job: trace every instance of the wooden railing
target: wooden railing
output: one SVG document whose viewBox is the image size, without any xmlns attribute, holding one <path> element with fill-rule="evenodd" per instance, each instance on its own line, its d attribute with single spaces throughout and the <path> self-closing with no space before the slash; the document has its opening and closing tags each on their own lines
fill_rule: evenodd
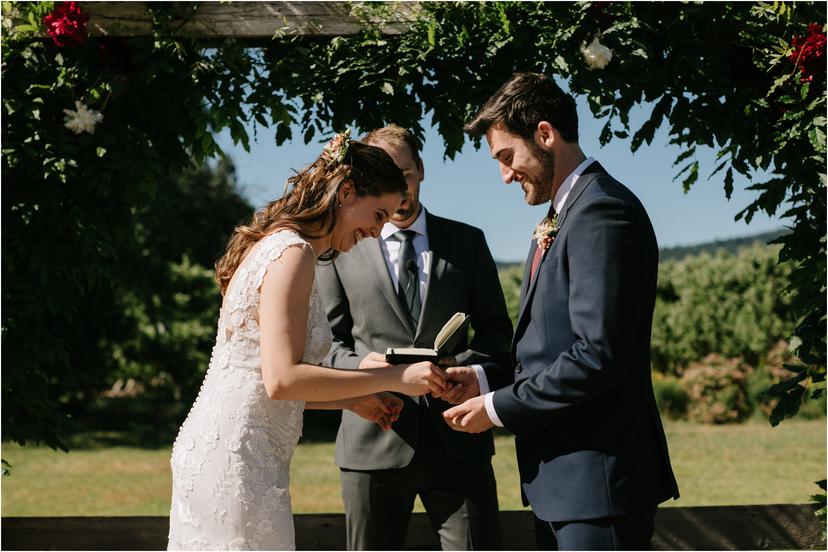
<svg viewBox="0 0 828 552">
<path fill-rule="evenodd" d="M 826 549 L 825 518 L 814 516 L 812 505 L 759 505 L 749 506 L 662 508 L 657 515 L 653 548 L 657 550 L 713 550 Z M 68 517 L 12 518 L 4 517 L 1 524 L 3 550 L 160 550 L 166 548 L 168 517 Z M 300 514 L 295 517 L 298 550 L 343 550 L 345 546 L 344 514 Z M 501 511 L 501 522 L 504 546 L 511 550 L 535 550 L 533 517 L 530 511 Z M 438 541 L 424 513 L 415 513 L 409 526 L 406 547 L 412 550 L 438 550 Z"/>
</svg>

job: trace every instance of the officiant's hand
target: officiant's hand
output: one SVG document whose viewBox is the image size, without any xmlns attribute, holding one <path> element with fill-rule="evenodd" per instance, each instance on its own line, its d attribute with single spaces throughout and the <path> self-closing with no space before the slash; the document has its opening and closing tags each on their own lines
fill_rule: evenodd
<svg viewBox="0 0 828 552">
<path fill-rule="evenodd" d="M 480 394 L 480 388 L 478 378 L 473 368 L 468 366 L 454 366 L 446 368 L 447 381 L 454 385 L 442 395 L 436 397 L 452 404 L 460 404 Z"/>
<path fill-rule="evenodd" d="M 385 355 L 377 352 L 371 352 L 361 360 L 358 366 L 359 369 L 370 369 L 387 368 L 393 366 L 385 360 Z"/>
<path fill-rule="evenodd" d="M 478 396 L 464 402 L 463 404 L 450 408 L 443 413 L 444 419 L 451 428 L 458 431 L 470 433 L 480 433 L 494 427 L 494 425 L 489 418 L 485 406 L 485 400 L 483 396 Z"/>
<path fill-rule="evenodd" d="M 385 392 L 372 394 L 353 398 L 349 409 L 364 419 L 377 423 L 384 430 L 389 430 L 391 426 L 398 418 L 404 404 L 402 400 L 391 393 Z"/>
</svg>

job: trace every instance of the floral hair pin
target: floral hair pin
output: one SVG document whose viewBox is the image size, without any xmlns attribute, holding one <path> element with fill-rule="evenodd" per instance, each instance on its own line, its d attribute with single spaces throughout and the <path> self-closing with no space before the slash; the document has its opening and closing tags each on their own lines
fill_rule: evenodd
<svg viewBox="0 0 828 552">
<path fill-rule="evenodd" d="M 532 237 L 537 241 L 538 246 L 542 251 L 546 251 L 552 244 L 558 233 L 559 229 L 557 213 L 554 213 L 552 217 L 545 217 L 536 227 Z"/>
<path fill-rule="evenodd" d="M 324 153 L 327 160 L 328 166 L 340 163 L 344 160 L 351 142 L 351 132 L 349 128 L 344 131 L 339 133 L 331 139 L 329 143 L 325 148 Z"/>
</svg>

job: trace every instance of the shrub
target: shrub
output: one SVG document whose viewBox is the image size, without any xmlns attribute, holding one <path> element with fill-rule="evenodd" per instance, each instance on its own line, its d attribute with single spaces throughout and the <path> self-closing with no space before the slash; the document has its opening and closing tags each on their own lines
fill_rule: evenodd
<svg viewBox="0 0 828 552">
<path fill-rule="evenodd" d="M 750 401 L 756 411 L 763 413 L 765 417 L 769 416 L 778 403 L 778 398 L 773 396 L 769 392 L 770 387 L 791 378 L 792 372 L 784 366 L 795 364 L 796 360 L 795 355 L 790 350 L 789 344 L 783 339 L 775 344 L 767 354 L 760 365 L 748 376 L 748 392 Z M 826 402 L 824 393 L 819 399 L 802 402 L 800 411 L 803 418 L 810 419 L 826 416 Z"/>
<path fill-rule="evenodd" d="M 688 417 L 692 421 L 718 424 L 744 421 L 752 413 L 752 407 L 749 399 L 747 382 L 751 369 L 739 359 L 726 359 L 716 354 L 709 354 L 703 361 L 691 364 L 685 372 L 681 379 L 682 386 L 689 395 Z"/>
<path fill-rule="evenodd" d="M 656 373 L 653 382 L 653 389 L 658 407 L 661 414 L 671 419 L 686 419 L 690 398 L 687 392 L 682 386 L 678 378 L 671 376 L 663 376 Z"/>
</svg>

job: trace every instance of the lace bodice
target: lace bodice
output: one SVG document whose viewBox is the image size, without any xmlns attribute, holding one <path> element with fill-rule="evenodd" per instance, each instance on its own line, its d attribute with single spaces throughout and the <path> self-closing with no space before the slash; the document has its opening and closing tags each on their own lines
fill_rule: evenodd
<svg viewBox="0 0 828 552">
<path fill-rule="evenodd" d="M 268 268 L 290 246 L 302 247 L 311 252 L 310 245 L 292 231 L 282 230 L 267 236 L 255 245 L 237 270 L 226 292 L 218 323 L 217 336 L 207 373 L 198 396 L 176 439 L 172 453 L 173 491 L 170 520 L 170 549 L 291 549 L 294 541 L 289 491 L 289 462 L 301 433 L 304 402 L 272 400 L 267 396 L 262 379 L 258 317 L 261 286 Z M 332 338 L 324 308 L 314 283 L 309 302 L 309 312 L 303 361 L 317 365 L 328 352 Z"/>
<path fill-rule="evenodd" d="M 278 258 L 287 247 L 294 246 L 305 247 L 312 254 L 311 246 L 292 231 L 282 230 L 263 238 L 254 248 L 238 269 L 226 293 L 218 324 L 217 348 L 225 346 L 232 350 L 239 350 L 259 357 L 259 339 L 258 312 L 261 286 L 269 264 Z M 311 295 L 304 361 L 313 364 L 318 364 L 328 352 L 331 341 L 331 334 L 323 306 L 315 284 Z"/>
</svg>

